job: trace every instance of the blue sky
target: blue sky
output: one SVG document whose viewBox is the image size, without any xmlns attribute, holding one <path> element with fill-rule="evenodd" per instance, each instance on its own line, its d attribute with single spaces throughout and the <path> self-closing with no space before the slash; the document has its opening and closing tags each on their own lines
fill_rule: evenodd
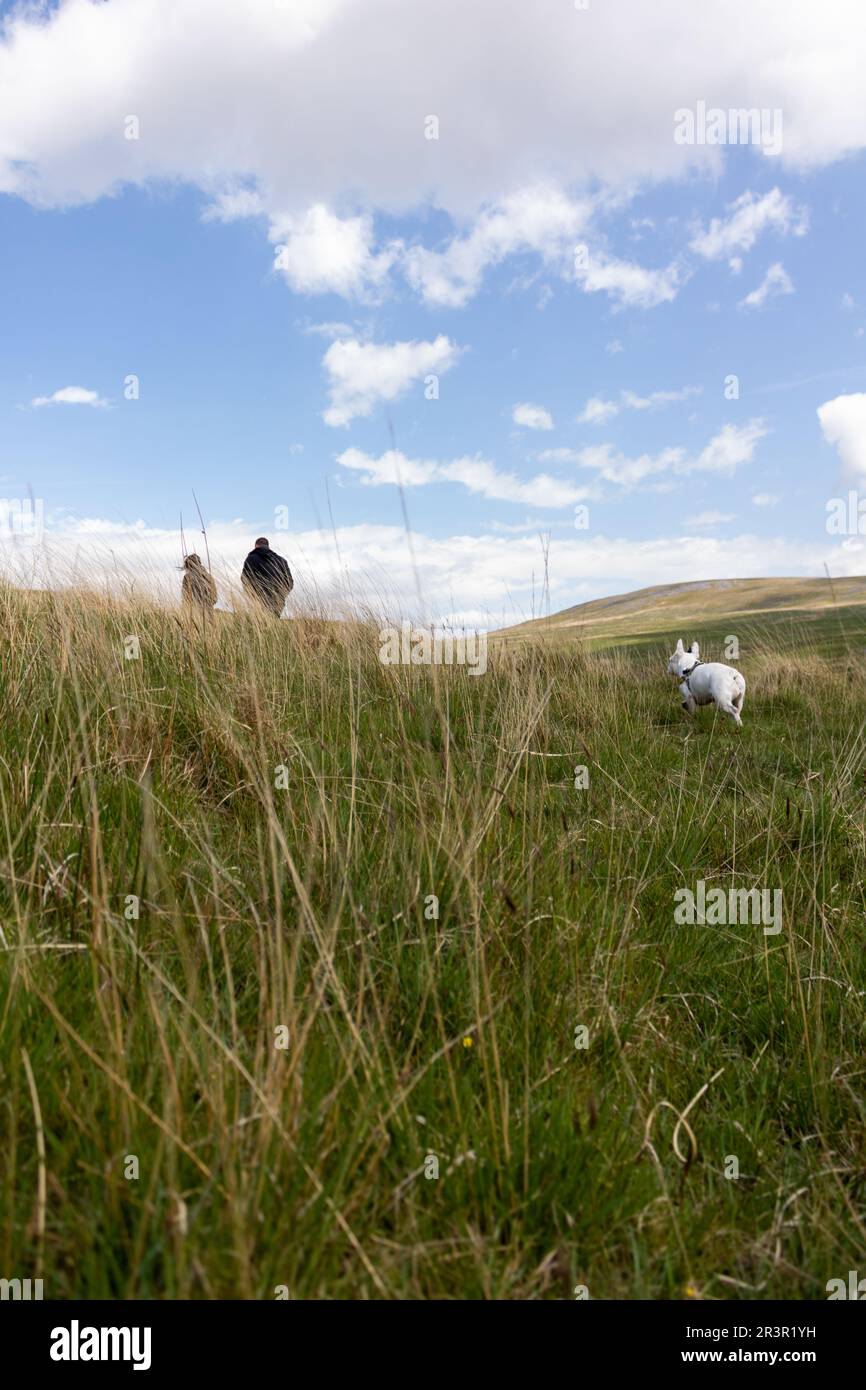
<svg viewBox="0 0 866 1390">
<path fill-rule="evenodd" d="M 418 139 L 412 163 L 403 144 L 350 158 L 358 117 L 314 100 L 303 124 L 256 161 L 263 120 L 272 137 L 275 109 L 298 121 L 290 78 L 300 62 L 352 56 L 354 4 L 335 0 L 323 32 L 300 33 L 285 56 L 286 96 L 268 27 L 285 19 L 270 0 L 252 21 L 218 4 L 212 52 L 194 42 L 198 5 L 176 0 L 177 26 L 161 4 L 108 0 L 116 28 L 104 43 L 147 41 L 121 80 L 93 59 L 108 19 L 83 0 L 41 18 L 25 6 L 0 42 L 0 242 L 0 472 L 5 496 L 43 498 L 46 528 L 39 554 L 58 575 L 74 561 L 101 576 L 109 554 L 131 573 L 176 584 L 180 517 L 195 532 L 194 490 L 208 523 L 215 567 L 228 578 L 256 533 L 271 534 L 311 593 L 349 570 L 356 593 L 414 608 L 419 576 L 428 612 L 490 623 L 538 612 L 543 533 L 550 536 L 551 607 L 657 582 L 738 575 L 862 572 L 862 540 L 827 537 L 826 502 L 862 482 L 866 449 L 866 279 L 862 254 L 866 193 L 856 120 L 799 138 L 797 95 L 766 82 L 760 105 L 784 108 L 787 154 L 771 158 L 752 145 L 688 151 L 680 164 L 667 129 L 675 104 L 721 100 L 729 66 L 685 94 L 652 93 L 637 134 L 600 132 L 568 169 L 555 90 L 535 124 L 471 186 L 484 151 L 452 138 L 449 120 L 476 129 L 456 79 L 408 17 L 404 37 L 423 76 L 439 76 L 440 92 L 389 97 L 394 122 L 420 127 L 427 111 L 441 109 L 439 140 Z M 503 52 L 515 62 L 481 110 L 506 128 L 509 105 L 540 96 L 545 76 L 520 69 L 520 34 L 503 33 Z M 184 110 L 185 75 L 224 86 L 217 114 Z M 617 61 L 609 33 L 583 33 L 574 62 Z M 775 70 L 772 35 L 754 53 L 756 75 Z M 37 72 L 45 88 L 25 109 L 13 97 Z M 557 44 L 562 14 L 548 36 L 542 4 L 534 42 Z M 22 564 L 20 537 L 0 542 L 7 567 Z M 259 89 L 237 49 L 269 65 Z M 393 24 L 392 6 L 368 0 L 367 19 Z M 130 112 L 139 112 L 139 140 L 117 133 Z M 363 89 L 345 102 L 363 113 L 374 99 Z M 289 507 L 289 531 L 274 531 L 277 507 Z M 725 378 L 738 376 L 739 399 L 725 399 Z M 124 399 L 129 374 L 139 378 L 139 399 Z M 588 526 L 575 529 L 576 504 L 588 506 Z M 575 249 L 585 245 L 590 269 L 575 269 Z M 424 388 L 434 371 L 439 398 Z"/>
</svg>

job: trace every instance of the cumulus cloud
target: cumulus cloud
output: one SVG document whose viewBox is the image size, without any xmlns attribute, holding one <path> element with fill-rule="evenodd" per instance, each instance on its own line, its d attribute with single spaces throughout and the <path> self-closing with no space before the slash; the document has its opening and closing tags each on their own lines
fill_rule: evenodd
<svg viewBox="0 0 866 1390">
<path fill-rule="evenodd" d="M 571 463 L 596 472 L 600 478 L 626 489 L 632 488 L 647 480 L 666 474 L 675 477 L 700 472 L 731 474 L 742 464 L 752 461 L 758 441 L 768 433 L 761 420 L 755 418 L 742 426 L 727 423 L 698 454 L 690 454 L 680 446 L 667 447 L 656 454 L 643 454 L 630 458 L 607 443 L 579 449 L 560 448 L 541 452 L 538 457 L 541 462 Z"/>
<path fill-rule="evenodd" d="M 690 244 L 690 248 L 702 257 L 712 260 L 729 257 L 732 271 L 737 274 L 742 267 L 742 259 L 735 253 L 751 250 L 760 235 L 769 228 L 782 235 L 790 233 L 801 237 L 808 229 L 808 214 L 804 208 L 795 206 L 791 199 L 776 187 L 761 197 L 747 190 L 727 208 L 728 217 L 712 219 L 707 230 L 698 229 Z"/>
<path fill-rule="evenodd" d="M 770 266 L 761 284 L 742 299 L 739 303 L 741 308 L 758 309 L 762 308 L 768 299 L 782 295 L 794 293 L 794 285 L 781 263 L 777 262 Z"/>
<path fill-rule="evenodd" d="M 408 250 L 405 259 L 405 273 L 410 283 L 428 304 L 461 308 L 478 292 L 485 270 L 500 263 L 509 255 L 529 251 L 537 253 L 545 263 L 566 266 L 573 260 L 575 241 L 589 223 L 594 208 L 590 200 L 573 200 L 555 187 L 542 186 L 518 190 L 494 206 L 482 209 L 468 234 L 455 236 L 439 251 L 417 246 Z"/>
<path fill-rule="evenodd" d="M 847 473 L 866 484 L 866 393 L 861 392 L 839 396 L 821 405 L 817 411 L 819 421 L 825 440 L 835 448 Z"/>
<path fill-rule="evenodd" d="M 275 244 L 275 269 L 283 274 L 291 289 L 300 294 L 321 294 L 331 292 L 366 302 L 374 302 L 381 297 L 390 270 L 400 253 L 400 243 L 395 241 L 379 252 L 373 250 L 374 233 L 371 216 L 339 218 L 323 205 L 317 203 L 298 218 L 287 217 L 271 220 L 270 238 Z"/>
<path fill-rule="evenodd" d="M 588 400 L 584 409 L 578 417 L 578 423 L 586 423 L 601 424 L 619 413 L 619 405 L 614 401 L 605 400 L 598 397 L 593 397 Z"/>
<path fill-rule="evenodd" d="M 614 417 L 623 409 L 638 410 L 648 410 L 660 408 L 668 404 L 681 401 L 702 392 L 702 388 L 698 386 L 687 386 L 677 390 L 662 390 L 653 392 L 646 396 L 641 396 L 630 390 L 625 389 L 620 392 L 619 400 L 606 400 L 596 397 L 590 398 L 578 418 L 578 423 L 601 424 Z"/>
<path fill-rule="evenodd" d="M 818 7 L 763 0 L 744 27 L 730 24 L 727 10 L 669 0 L 629 0 L 579 13 L 567 4 L 503 7 L 498 0 L 441 0 L 431 7 L 394 0 L 246 0 L 110 0 L 60 0 L 56 6 L 22 4 L 5 16 L 0 34 L 0 189 L 48 208 L 91 202 L 125 186 L 185 182 L 202 190 L 207 218 L 265 217 L 273 243 L 286 249 L 279 269 L 294 290 L 378 300 L 398 266 L 428 303 L 457 307 L 477 292 L 486 269 L 508 256 L 531 253 L 590 293 L 606 292 L 616 305 L 650 306 L 672 299 L 685 275 L 680 265 L 649 269 L 608 255 L 592 236 L 589 265 L 568 271 L 574 239 L 587 233 L 608 189 L 625 198 L 638 182 L 682 178 L 695 168 L 718 172 L 725 153 L 719 146 L 677 144 L 673 137 L 673 96 L 688 71 L 690 90 L 712 92 L 721 105 L 781 108 L 786 119 L 781 163 L 796 168 L 820 166 L 866 146 L 866 108 L 860 99 L 866 44 L 858 0 L 830 0 Z M 701 256 L 732 255 L 771 225 L 782 232 L 804 229 L 801 213 L 776 189 L 760 197 L 749 192 L 693 240 Z M 376 219 L 432 207 L 449 217 L 452 230 L 437 247 L 380 240 Z M 424 139 L 428 112 L 438 114 L 439 139 Z M 490 62 L 490 33 L 503 60 Z"/>
<path fill-rule="evenodd" d="M 552 185 L 538 185 L 518 190 L 494 206 L 483 209 L 467 234 L 453 237 L 440 251 L 414 246 L 405 253 L 403 268 L 409 282 L 428 304 L 462 309 L 479 290 L 486 270 L 516 253 L 535 252 L 547 266 L 588 293 L 606 292 L 618 306 L 650 307 L 674 298 L 686 275 L 682 267 L 676 264 L 656 270 L 609 256 L 598 238 L 587 244 L 593 219 L 601 199 L 574 199 Z"/>
<path fill-rule="evenodd" d="M 689 472 L 696 471 L 729 474 L 742 464 L 752 461 L 757 444 L 768 432 L 761 419 L 753 419 L 741 426 L 728 423 L 719 431 L 691 464 L 680 471 Z"/>
<path fill-rule="evenodd" d="M 38 396 L 32 399 L 31 405 L 36 408 L 60 404 L 79 405 L 85 405 L 96 408 L 106 408 L 108 404 L 107 400 L 100 397 L 97 391 L 77 386 L 67 386 L 56 391 L 48 396 Z"/>
<path fill-rule="evenodd" d="M 557 508 L 572 504 L 593 495 L 591 488 L 563 482 L 546 474 L 539 474 L 525 482 L 518 480 L 512 473 L 499 473 L 492 464 L 482 459 L 465 458 L 443 465 L 443 478 L 460 483 L 470 491 L 490 499 L 526 503 L 542 507 Z"/>
<path fill-rule="evenodd" d="M 236 0 L 113 0 L 108 6 L 65 0 L 54 9 L 31 5 L 5 19 L 0 84 L 0 125 L 6 129 L 0 173 L 4 186 L 44 203 L 86 201 L 125 183 L 172 177 L 203 184 L 260 188 L 271 208 L 300 212 L 318 201 L 335 208 L 347 189 L 355 186 L 372 204 L 392 208 L 428 198 L 459 216 L 526 182 L 532 169 L 558 170 L 565 185 L 595 178 L 618 183 L 683 174 L 691 166 L 717 167 L 719 147 L 678 145 L 673 139 L 673 99 L 687 70 L 690 90 L 712 92 L 718 105 L 782 107 L 785 117 L 783 161 L 797 166 L 825 162 L 866 144 L 866 112 L 859 97 L 866 45 L 858 0 L 829 0 L 820 7 L 765 0 L 746 26 L 731 25 L 727 12 L 665 0 L 626 0 L 579 14 L 571 6 L 503 6 L 496 0 L 441 0 L 436 6 L 408 6 L 397 0 L 291 0 L 248 0 L 240 24 Z M 141 141 L 125 141 L 123 123 L 127 111 L 141 119 Z M 424 118 L 429 111 L 440 116 L 440 139 L 424 141 Z M 491 32 L 505 61 L 490 63 Z"/>
<path fill-rule="evenodd" d="M 591 487 L 574 485 L 541 473 L 527 481 L 520 480 L 512 473 L 499 472 L 494 464 L 478 456 L 466 456 L 448 462 L 428 461 L 411 459 L 398 450 L 390 450 L 377 458 L 351 447 L 339 455 L 337 461 L 341 466 L 360 473 L 365 484 L 373 486 L 390 485 L 417 487 L 446 482 L 458 483 L 470 492 L 488 499 L 529 504 L 540 507 L 557 508 L 573 504 L 594 495 Z"/>
<path fill-rule="evenodd" d="M 591 254 L 587 268 L 577 268 L 576 275 L 579 284 L 587 293 L 606 292 L 615 302 L 617 308 L 636 307 L 648 309 L 673 300 L 688 276 L 688 271 L 681 263 L 675 262 L 666 267 L 655 269 L 643 267 L 635 263 L 607 257 L 603 254 Z"/>
<path fill-rule="evenodd" d="M 413 460 L 398 450 L 389 450 L 377 458 L 353 447 L 346 450 L 337 456 L 337 461 L 342 467 L 359 472 L 363 483 L 370 486 L 381 486 L 385 485 L 411 487 L 428 485 L 441 477 L 439 464 L 433 461 Z"/>
<path fill-rule="evenodd" d="M 525 428 L 537 430 L 553 430 L 553 420 L 549 411 L 542 407 L 528 403 L 520 403 L 513 406 L 512 417 L 514 423 Z"/>
<path fill-rule="evenodd" d="M 322 360 L 328 379 L 330 404 L 322 416 L 329 426 L 346 426 L 354 417 L 369 417 L 378 403 L 392 401 L 403 395 L 412 385 L 430 374 L 441 375 L 454 367 L 462 350 L 446 336 L 440 335 L 433 341 L 400 341 L 388 344 L 363 343 L 355 339 L 339 339 L 330 345 Z"/>
<path fill-rule="evenodd" d="M 631 488 L 649 478 L 679 469 L 685 464 L 687 457 L 685 450 L 677 447 L 666 448 L 655 455 L 644 453 L 632 459 L 607 444 L 576 450 L 574 461 L 581 467 L 596 471 L 601 478 L 624 488 Z"/>
</svg>

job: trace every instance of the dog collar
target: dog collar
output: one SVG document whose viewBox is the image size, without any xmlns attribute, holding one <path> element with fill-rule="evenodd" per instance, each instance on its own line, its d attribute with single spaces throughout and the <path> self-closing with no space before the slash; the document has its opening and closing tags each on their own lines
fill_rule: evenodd
<svg viewBox="0 0 866 1390">
<path fill-rule="evenodd" d="M 698 659 L 694 664 L 683 676 L 683 680 L 688 686 L 689 679 L 699 665 L 704 664 L 702 660 Z"/>
</svg>

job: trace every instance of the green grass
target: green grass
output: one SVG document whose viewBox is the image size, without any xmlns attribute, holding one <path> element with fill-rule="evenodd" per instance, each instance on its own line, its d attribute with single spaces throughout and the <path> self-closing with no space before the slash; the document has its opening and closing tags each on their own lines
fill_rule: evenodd
<svg viewBox="0 0 866 1390">
<path fill-rule="evenodd" d="M 741 733 L 707 710 L 688 723 L 664 669 L 670 647 L 650 634 L 607 654 L 579 642 L 492 644 L 488 672 L 380 666 L 375 629 L 224 617 L 204 631 L 157 607 L 0 591 L 2 732 L 0 771 L 0 1277 L 44 1277 L 46 1297 L 269 1298 L 284 1284 L 294 1298 L 570 1298 L 579 1283 L 595 1298 L 825 1298 L 825 1284 L 866 1260 L 866 930 L 864 926 L 866 685 L 858 611 L 841 609 L 782 642 L 772 617 L 737 632 L 748 687 Z M 782 888 L 784 931 L 767 937 L 759 925 L 676 926 L 673 893 L 702 879 L 713 886 Z M 691 629 L 711 657 L 726 622 Z M 140 660 L 124 660 L 125 635 L 140 637 Z M 429 1155 L 439 1158 L 439 1178 L 424 1177 Z"/>
</svg>

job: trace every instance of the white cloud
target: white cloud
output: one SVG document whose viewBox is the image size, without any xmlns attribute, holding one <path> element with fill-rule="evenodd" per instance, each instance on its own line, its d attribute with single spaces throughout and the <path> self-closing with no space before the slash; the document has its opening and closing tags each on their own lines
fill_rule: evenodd
<svg viewBox="0 0 866 1390">
<path fill-rule="evenodd" d="M 614 339 L 605 344 L 605 351 L 613 355 L 623 352 L 623 345 L 620 339 Z"/>
<path fill-rule="evenodd" d="M 687 386 L 677 390 L 662 390 L 653 392 L 644 398 L 629 390 L 622 390 L 621 399 L 625 408 L 639 410 L 654 409 L 670 403 L 682 401 L 694 395 L 701 394 L 702 388 L 698 386 Z"/>
<path fill-rule="evenodd" d="M 358 330 L 351 325 L 341 321 L 307 322 L 302 321 L 295 324 L 305 335 L 315 335 L 330 339 L 352 337 Z"/>
<path fill-rule="evenodd" d="M 272 535 L 273 545 L 289 559 L 296 582 L 291 605 L 324 605 L 327 609 L 410 615 L 493 626 L 528 617 L 542 559 L 538 535 L 436 535 L 381 525 L 337 526 L 335 533 L 328 529 Z M 693 580 L 781 575 L 822 575 L 825 562 L 835 575 L 860 574 L 866 565 L 866 542 L 815 543 L 746 534 L 722 539 L 673 531 L 652 540 L 565 533 L 551 537 L 548 559 L 552 610 L 584 599 L 682 580 L 684 544 L 688 543 L 688 577 Z M 93 518 L 58 522 L 48 527 L 44 544 L 16 554 L 11 546 L 0 547 L 0 574 L 13 581 L 54 587 L 74 582 L 119 592 L 132 582 L 141 590 L 179 603 L 181 542 L 179 531 Z M 269 530 L 259 523 L 208 521 L 209 548 L 222 600 L 231 602 L 238 591 L 241 565 L 254 537 Z"/>
<path fill-rule="evenodd" d="M 861 392 L 836 397 L 820 406 L 817 411 L 819 421 L 825 440 L 835 447 L 847 473 L 866 483 L 866 393 Z"/>
<path fill-rule="evenodd" d="M 206 218 L 268 217 L 271 239 L 285 247 L 283 275 L 300 294 L 331 292 L 376 302 L 398 264 L 428 303 L 458 307 L 478 292 L 486 268 L 528 251 L 590 293 L 605 292 L 618 304 L 648 307 L 673 299 L 686 274 L 680 264 L 651 269 L 609 256 L 595 237 L 588 267 L 569 268 L 576 237 L 586 234 L 609 189 L 626 198 L 637 182 L 684 177 L 696 166 L 717 172 L 725 153 L 717 146 L 683 146 L 674 141 L 671 96 L 686 69 L 694 90 L 712 91 L 724 106 L 748 101 L 785 111 L 783 165 L 820 165 L 866 146 L 866 111 L 859 99 L 866 44 L 855 0 L 829 0 L 822 7 L 791 7 L 787 0 L 766 0 L 745 31 L 681 0 L 620 0 L 615 14 L 604 7 L 587 19 L 566 6 L 501 6 L 498 0 L 444 0 L 432 7 L 379 0 L 250 1 L 242 9 L 232 0 L 112 0 L 110 6 L 63 0 L 55 7 L 23 5 L 5 18 L 0 45 L 0 188 L 42 206 L 66 206 L 110 195 L 126 184 L 186 182 L 204 191 Z M 713 257 L 749 247 L 766 226 L 785 233 L 806 230 L 803 214 L 777 188 L 761 196 L 747 192 L 692 242 L 700 254 Z M 432 207 L 443 210 L 456 229 L 438 249 L 377 240 L 375 217 Z M 439 110 L 440 138 L 424 140 L 425 112 Z M 488 61 L 491 30 L 502 62 Z M 129 112 L 139 124 L 136 140 L 127 138 Z"/>
<path fill-rule="evenodd" d="M 88 198 L 125 180 L 164 177 L 251 179 L 283 200 L 294 190 L 304 207 L 321 198 L 331 206 L 352 181 L 382 205 L 431 192 L 448 209 L 496 196 L 540 164 L 562 170 L 564 180 L 656 178 L 683 172 L 689 163 L 715 166 L 718 148 L 677 146 L 672 139 L 671 95 L 685 69 L 694 91 L 711 91 L 722 106 L 748 102 L 785 109 L 784 162 L 826 162 L 862 145 L 866 134 L 858 81 L 865 52 L 857 0 L 830 0 L 820 8 L 767 0 L 744 28 L 673 0 L 623 0 L 615 14 L 576 15 L 572 7 L 504 7 L 495 0 L 443 0 L 431 9 L 372 0 L 360 6 L 348 0 L 248 0 L 241 23 L 233 0 L 115 0 L 108 6 L 66 0 L 56 15 L 39 6 L 6 21 L 0 122 L 8 122 L 3 178 L 41 200 Z M 441 140 L 423 143 L 423 113 L 436 107 L 436 94 L 444 94 Z M 141 114 L 142 141 L 124 142 L 117 126 L 119 106 Z M 455 52 L 472 81 L 453 82 Z M 491 30 L 503 62 L 488 61 Z"/>
<path fill-rule="evenodd" d="M 544 451 L 538 455 L 539 461 L 564 463 L 569 462 L 594 471 L 603 479 L 624 488 L 633 488 L 648 479 L 667 474 L 672 478 L 698 472 L 733 473 L 737 467 L 752 460 L 757 443 L 768 433 L 761 420 L 754 419 L 742 426 L 726 424 L 697 455 L 689 455 L 685 449 L 677 446 L 665 448 L 655 455 L 645 454 L 632 458 L 614 450 L 610 444 L 595 445 L 576 450 L 564 448 Z"/>
<path fill-rule="evenodd" d="M 515 253 L 530 251 L 537 253 L 545 263 L 568 273 L 573 262 L 576 240 L 589 224 L 594 205 L 588 200 L 573 200 L 553 186 L 540 185 L 519 190 L 480 212 L 469 232 L 452 238 L 442 250 L 429 250 L 420 246 L 410 248 L 405 254 L 404 269 L 409 282 L 428 304 L 456 308 L 463 307 L 479 291 L 485 270 Z"/>
<path fill-rule="evenodd" d="M 227 223 L 245 218 L 263 215 L 267 211 L 265 201 L 259 191 L 249 188 L 223 189 L 203 211 L 202 216 L 203 220 Z"/>
<path fill-rule="evenodd" d="M 582 413 L 578 417 L 578 423 L 588 423 L 601 424 L 618 414 L 620 406 L 615 402 L 604 400 L 598 397 L 592 397 L 587 402 Z"/>
<path fill-rule="evenodd" d="M 759 286 L 739 302 L 741 308 L 762 308 L 769 298 L 794 293 L 794 285 L 781 263 L 777 262 L 770 266 L 763 280 Z"/>
<path fill-rule="evenodd" d="M 619 308 L 630 307 L 651 308 L 674 299 L 679 289 L 688 277 L 685 267 L 677 262 L 660 269 L 648 269 L 634 263 L 611 258 L 597 252 L 590 255 L 588 267 L 576 270 L 576 277 L 582 288 L 589 293 L 603 291 L 616 301 Z"/>
<path fill-rule="evenodd" d="M 689 472 L 693 471 L 731 473 L 740 465 L 752 461 L 757 443 L 769 433 L 760 419 L 753 419 L 742 426 L 727 423 L 701 452 L 693 464 L 681 471 Z"/>
<path fill-rule="evenodd" d="M 276 245 L 275 265 L 295 292 L 306 294 L 331 292 L 375 304 L 387 292 L 391 272 L 398 269 L 424 302 L 432 307 L 464 308 L 481 289 L 485 273 L 513 255 L 534 252 L 546 267 L 587 293 L 606 292 L 618 307 L 650 308 L 674 298 L 688 274 L 678 262 L 657 270 L 609 256 L 595 233 L 586 264 L 576 264 L 577 245 L 584 246 L 591 231 L 591 220 L 602 200 L 574 199 L 552 185 L 530 185 L 481 210 L 467 232 L 454 235 L 438 250 L 393 239 L 377 252 L 373 220 L 369 214 L 341 218 L 319 203 L 299 217 L 273 216 L 269 236 Z M 517 288 L 527 288 L 536 278 L 528 275 L 513 282 Z M 552 293 L 547 285 L 538 305 L 543 308 Z"/>
<path fill-rule="evenodd" d="M 631 488 L 651 477 L 674 471 L 686 462 L 686 451 L 677 447 L 666 448 L 656 455 L 644 454 L 632 459 L 614 449 L 609 443 L 585 448 L 576 452 L 574 460 L 579 466 L 596 471 L 601 478 L 624 488 Z"/>
<path fill-rule="evenodd" d="M 630 390 L 625 389 L 620 392 L 619 401 L 605 400 L 595 397 L 589 399 L 578 418 L 578 423 L 587 423 L 600 424 L 616 416 L 622 409 L 643 410 L 656 409 L 668 404 L 684 400 L 694 395 L 701 394 L 702 388 L 698 386 L 687 386 L 677 390 L 664 390 L 652 392 L 647 396 L 641 396 Z"/>
<path fill-rule="evenodd" d="M 772 507 L 776 505 L 780 499 L 778 495 L 766 492 L 762 492 L 754 495 L 751 500 L 754 505 L 760 507 Z"/>
<path fill-rule="evenodd" d="M 344 426 L 357 416 L 368 417 L 379 402 L 396 400 L 414 384 L 430 374 L 439 375 L 451 369 L 457 361 L 462 349 L 444 335 L 440 335 L 433 341 L 401 341 L 389 344 L 362 343 L 355 339 L 340 339 L 331 344 L 322 361 L 329 380 L 330 405 L 322 417 L 329 426 Z"/>
<path fill-rule="evenodd" d="M 479 457 L 463 457 L 446 463 L 411 459 L 398 450 L 390 450 L 377 458 L 351 447 L 338 456 L 337 461 L 341 466 L 362 473 L 362 481 L 370 486 L 393 485 L 418 487 L 447 482 L 458 483 L 470 492 L 492 500 L 523 503 L 541 507 L 557 508 L 570 505 L 594 495 L 593 488 L 560 481 L 546 474 L 540 474 L 527 481 L 520 480 L 512 473 L 500 473 L 493 464 Z"/>
<path fill-rule="evenodd" d="M 108 407 L 108 401 L 100 397 L 98 392 L 77 386 L 68 386 L 55 391 L 51 396 L 39 396 L 32 399 L 31 405 L 36 408 L 58 404 L 85 405 L 97 408 L 104 408 Z"/>
<path fill-rule="evenodd" d="M 440 466 L 432 461 L 412 460 L 398 450 L 390 450 L 376 458 L 352 446 L 337 456 L 337 461 L 342 467 L 359 472 L 363 475 L 361 481 L 368 486 L 381 486 L 385 485 L 411 487 L 428 485 L 440 478 Z"/>
<path fill-rule="evenodd" d="M 855 298 L 847 291 L 843 293 L 841 300 L 841 306 L 844 310 L 849 311 L 853 310 L 855 306 Z"/>
<path fill-rule="evenodd" d="M 685 524 L 699 528 L 709 527 L 729 523 L 735 519 L 735 514 L 711 510 L 707 510 L 686 518 Z"/>
<path fill-rule="evenodd" d="M 585 486 L 575 486 L 542 473 L 523 483 L 512 474 L 499 472 L 486 460 L 464 458 L 443 466 L 443 475 L 447 480 L 459 482 L 469 490 L 490 499 L 526 503 L 541 507 L 557 508 L 569 505 L 593 495 L 593 490 Z"/>
<path fill-rule="evenodd" d="M 232 0 L 113 0 L 109 6 L 66 0 L 55 9 L 31 4 L 5 18 L 0 66 L 0 186 L 47 205 L 90 200 L 129 182 L 176 178 L 201 185 L 211 197 L 240 186 L 260 191 L 269 209 L 301 213 L 317 202 L 336 209 L 351 188 L 367 206 L 398 210 L 428 200 L 461 218 L 529 180 L 534 170 L 554 171 L 564 187 L 597 179 L 614 185 L 683 175 L 692 167 L 717 170 L 724 153 L 718 146 L 680 146 L 673 140 L 673 108 L 686 71 L 693 92 L 710 92 L 721 107 L 761 106 L 785 111 L 783 163 L 796 167 L 834 160 L 866 144 L 866 112 L 860 99 L 866 44 L 858 0 L 829 0 L 820 6 L 765 0 L 744 25 L 730 24 L 728 14 L 674 0 L 624 0 L 586 16 L 570 5 L 502 6 L 499 0 L 441 0 L 434 6 L 406 5 L 395 0 L 295 0 L 250 0 L 241 8 Z M 141 140 L 124 140 L 123 121 L 129 111 L 141 119 Z M 425 113 L 441 116 L 440 139 L 424 141 Z M 496 34 L 497 62 L 490 62 L 490 34 Z"/>
<path fill-rule="evenodd" d="M 520 403 L 513 406 L 512 417 L 514 423 L 525 428 L 540 430 L 553 430 L 553 420 L 549 411 L 542 407 L 528 403 Z"/>
<path fill-rule="evenodd" d="M 373 303 L 382 295 L 389 271 L 400 254 L 400 243 L 394 242 L 378 253 L 373 250 L 374 237 L 372 219 L 369 215 L 340 219 L 322 204 L 316 204 L 299 217 L 272 218 L 269 236 L 275 247 L 275 269 L 283 274 L 291 289 L 299 294 L 321 294 L 331 292 Z"/>
<path fill-rule="evenodd" d="M 791 199 L 777 187 L 761 197 L 747 190 L 728 207 L 728 218 L 713 218 L 707 231 L 698 230 L 689 245 L 693 251 L 707 259 L 731 258 L 730 267 L 737 274 L 742 266 L 742 260 L 735 252 L 751 250 L 760 235 L 767 229 L 772 229 L 783 236 L 789 233 L 802 237 L 808 229 L 808 216 L 805 208 L 796 208 Z"/>
</svg>

